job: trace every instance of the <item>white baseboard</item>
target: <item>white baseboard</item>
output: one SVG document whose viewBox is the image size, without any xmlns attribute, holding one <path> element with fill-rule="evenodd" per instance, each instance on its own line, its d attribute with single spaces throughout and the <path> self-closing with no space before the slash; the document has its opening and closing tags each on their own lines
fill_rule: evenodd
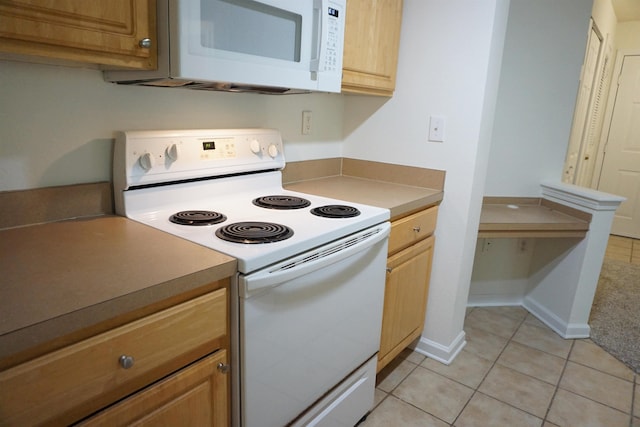
<svg viewBox="0 0 640 427">
<path fill-rule="evenodd" d="M 528 297 L 524 299 L 522 306 L 537 318 L 561 336 L 566 339 L 588 338 L 590 335 L 590 327 L 587 323 L 582 324 L 570 323 L 565 322 L 547 309 L 531 298 Z"/>
<path fill-rule="evenodd" d="M 442 363 L 448 365 L 453 361 L 466 344 L 465 336 L 465 332 L 462 330 L 449 346 L 444 346 L 441 344 L 427 339 L 423 337 L 420 338 L 415 348 L 417 352 Z"/>
<path fill-rule="evenodd" d="M 484 295 L 469 295 L 467 303 L 467 307 L 478 307 L 501 306 L 522 306 L 523 302 L 523 296 L 519 294 L 509 295 L 486 294 Z"/>
</svg>

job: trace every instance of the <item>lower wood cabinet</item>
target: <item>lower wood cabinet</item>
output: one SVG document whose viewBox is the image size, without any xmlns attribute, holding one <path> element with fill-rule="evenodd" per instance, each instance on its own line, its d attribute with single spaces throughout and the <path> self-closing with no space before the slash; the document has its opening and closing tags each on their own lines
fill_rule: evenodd
<svg viewBox="0 0 640 427">
<path fill-rule="evenodd" d="M 118 405 L 111 408 L 98 418 L 110 420 L 104 425 L 128 424 L 143 414 L 142 425 L 164 419 L 171 420 L 188 412 L 216 421 L 215 425 L 225 425 L 228 415 L 226 370 L 229 326 L 228 321 L 228 289 L 229 279 L 218 282 L 221 288 L 102 333 L 0 372 L 0 426 L 63 425 L 74 423 L 119 401 Z M 169 422 L 164 425 L 187 425 Z M 188 425 L 206 425 L 194 422 Z"/>
<path fill-rule="evenodd" d="M 78 425 L 83 426 L 155 426 L 159 425 L 176 426 L 228 426 L 228 393 L 229 379 L 226 350 L 221 350 L 205 358 L 138 393 L 102 411 Z"/>
<path fill-rule="evenodd" d="M 435 238 L 433 234 L 437 213 L 437 207 L 433 207 L 393 222 L 390 240 L 390 254 L 387 264 L 387 272 L 380 347 L 377 368 L 378 372 L 392 360 L 413 341 L 421 335 L 424 325 Z"/>
</svg>

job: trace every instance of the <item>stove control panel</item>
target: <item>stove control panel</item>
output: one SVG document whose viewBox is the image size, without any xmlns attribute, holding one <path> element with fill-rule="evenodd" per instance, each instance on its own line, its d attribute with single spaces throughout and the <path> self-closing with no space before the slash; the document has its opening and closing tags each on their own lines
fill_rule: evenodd
<svg viewBox="0 0 640 427">
<path fill-rule="evenodd" d="M 114 152 L 114 186 L 118 189 L 125 190 L 132 186 L 145 185 L 265 170 L 283 169 L 285 165 L 282 140 L 279 131 L 272 129 L 209 129 L 205 130 L 143 131 L 120 132 L 116 138 Z"/>
</svg>

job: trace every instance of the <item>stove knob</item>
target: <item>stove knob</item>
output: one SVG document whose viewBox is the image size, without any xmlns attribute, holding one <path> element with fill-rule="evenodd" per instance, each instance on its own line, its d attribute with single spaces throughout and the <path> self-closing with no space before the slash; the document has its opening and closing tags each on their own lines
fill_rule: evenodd
<svg viewBox="0 0 640 427">
<path fill-rule="evenodd" d="M 180 155 L 180 149 L 179 145 L 174 143 L 167 148 L 167 156 L 173 161 L 179 160 L 178 159 Z"/>
<path fill-rule="evenodd" d="M 138 161 L 140 166 L 145 170 L 150 170 L 154 165 L 154 159 L 151 153 L 145 153 L 140 156 L 140 157 Z"/>
<path fill-rule="evenodd" d="M 260 150 L 260 144 L 258 140 L 257 139 L 253 139 L 250 143 L 250 147 L 251 151 L 255 154 L 259 154 Z"/>
<path fill-rule="evenodd" d="M 277 146 L 275 144 L 271 144 L 268 148 L 268 152 L 271 157 L 274 158 L 278 155 L 279 151 Z"/>
</svg>

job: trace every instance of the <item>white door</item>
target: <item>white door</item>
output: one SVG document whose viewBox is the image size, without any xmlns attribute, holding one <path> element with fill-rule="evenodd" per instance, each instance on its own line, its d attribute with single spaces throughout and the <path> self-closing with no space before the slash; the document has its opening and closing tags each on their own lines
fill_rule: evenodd
<svg viewBox="0 0 640 427">
<path fill-rule="evenodd" d="M 640 55 L 630 55 L 624 57 L 621 74 L 618 83 L 604 159 L 598 189 L 602 191 L 622 196 L 628 199 L 620 205 L 615 215 L 611 233 L 640 239 Z"/>
<path fill-rule="evenodd" d="M 592 22 L 592 25 L 587 44 L 587 48 L 580 81 L 579 92 L 577 98 L 572 127 L 563 175 L 563 182 L 572 184 L 576 182 L 576 170 L 584 164 L 580 160 L 581 152 L 584 151 L 584 141 L 586 137 L 587 128 L 586 128 L 591 110 L 592 97 L 598 63 L 600 56 L 602 41 Z"/>
</svg>

